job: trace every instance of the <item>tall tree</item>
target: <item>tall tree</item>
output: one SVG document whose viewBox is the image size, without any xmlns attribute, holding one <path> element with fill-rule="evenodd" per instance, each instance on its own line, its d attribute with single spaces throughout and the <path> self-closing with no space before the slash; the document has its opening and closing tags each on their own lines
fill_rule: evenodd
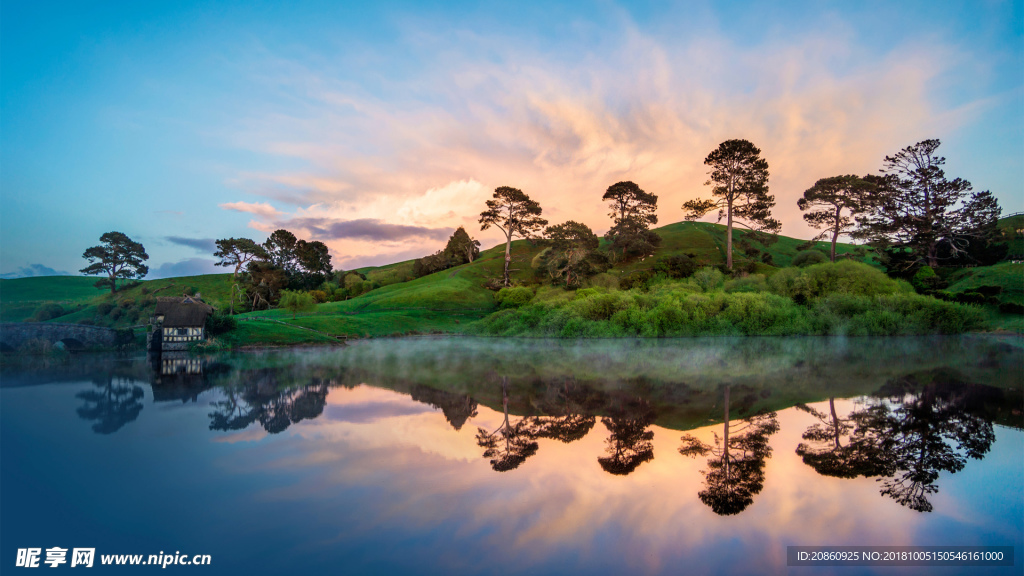
<svg viewBox="0 0 1024 576">
<path fill-rule="evenodd" d="M 726 264 L 729 269 L 733 269 L 733 224 L 739 224 L 752 230 L 776 233 L 781 229 L 780 223 L 771 217 L 771 208 L 775 205 L 774 196 L 768 194 L 768 163 L 760 155 L 761 151 L 747 140 L 736 139 L 723 142 L 705 158 L 704 164 L 711 167 L 710 178 L 704 185 L 712 185 L 712 194 L 716 199 L 695 199 L 682 204 L 686 219 L 693 220 L 703 216 L 715 208 L 719 209 L 718 220 L 726 219 Z"/>
<path fill-rule="evenodd" d="M 272 233 L 264 243 L 263 246 L 269 257 L 269 261 L 275 266 L 280 268 L 289 274 L 293 274 L 296 270 L 297 265 L 296 258 L 296 250 L 298 241 L 294 234 L 284 229 L 279 229 Z"/>
<path fill-rule="evenodd" d="M 460 226 L 449 239 L 444 251 L 452 265 L 458 265 L 464 263 L 471 263 L 479 256 L 480 250 L 480 241 L 471 238 L 464 228 Z"/>
<path fill-rule="evenodd" d="M 651 255 L 660 243 L 660 236 L 649 230 L 649 226 L 657 224 L 658 219 L 656 213 L 658 196 L 643 191 L 637 184 L 630 181 L 623 181 L 609 186 L 602 198 L 610 204 L 610 216 L 613 220 L 613 225 L 606 235 L 611 244 L 610 250 L 613 255 L 617 254 L 621 257 L 636 256 L 641 257 Z"/>
<path fill-rule="evenodd" d="M 503 279 L 503 285 L 507 287 L 510 283 L 511 242 L 514 237 L 527 238 L 533 238 L 548 224 L 547 220 L 541 218 L 542 210 L 541 206 L 522 191 L 511 187 L 503 186 L 495 189 L 492 199 L 486 201 L 487 209 L 481 213 L 479 221 L 482 231 L 494 226 L 504 233 L 506 237 L 506 246 Z"/>
<path fill-rule="evenodd" d="M 265 249 L 249 238 L 229 238 L 216 240 L 216 245 L 218 249 L 213 255 L 221 260 L 214 265 L 227 267 L 234 266 L 233 278 L 237 279 L 240 271 L 248 262 L 268 259 L 269 257 Z"/>
<path fill-rule="evenodd" d="M 103 234 L 100 238 L 102 245 L 88 248 L 83 254 L 83 258 L 87 259 L 90 265 L 80 270 L 82 274 L 91 275 L 105 274 L 109 277 L 96 282 L 96 287 L 101 288 L 109 285 L 112 294 L 116 291 L 116 280 L 120 278 L 127 279 L 144 277 L 148 272 L 148 266 L 142 263 L 149 258 L 142 244 L 132 240 L 126 235 L 120 232 L 112 231 Z"/>
<path fill-rule="evenodd" d="M 818 241 L 831 234 L 831 245 L 830 258 L 833 263 L 836 259 L 836 246 L 838 237 L 853 230 L 855 225 L 855 217 L 864 213 L 868 208 L 868 194 L 877 187 L 872 183 L 853 175 L 847 175 L 820 179 L 812 187 L 805 191 L 803 197 L 796 202 L 801 211 L 811 210 L 802 216 L 814 228 L 822 230 L 813 240 Z"/>
<path fill-rule="evenodd" d="M 940 142 L 937 138 L 919 142 L 885 158 L 878 190 L 873 196 L 872 209 L 861 219 L 855 237 L 870 239 L 879 249 L 894 249 L 900 252 L 909 252 L 911 258 L 901 258 L 904 268 L 923 264 L 934 267 L 943 260 L 956 258 L 964 254 L 973 239 L 987 241 L 994 238 L 1000 213 L 999 201 L 988 191 L 974 192 L 970 182 L 959 178 L 948 180 L 942 168 L 946 159 L 935 154 Z"/>
<path fill-rule="evenodd" d="M 568 221 L 562 224 L 547 227 L 544 234 L 551 245 L 545 260 L 545 266 L 553 279 L 559 281 L 563 280 L 566 288 L 579 286 L 583 278 L 602 269 L 606 263 L 604 255 L 598 252 L 599 238 L 587 225 L 573 221 Z"/>
<path fill-rule="evenodd" d="M 328 248 L 323 242 L 298 240 L 295 249 L 295 261 L 305 277 L 307 287 L 315 287 L 328 279 L 332 272 L 331 258 Z"/>
</svg>

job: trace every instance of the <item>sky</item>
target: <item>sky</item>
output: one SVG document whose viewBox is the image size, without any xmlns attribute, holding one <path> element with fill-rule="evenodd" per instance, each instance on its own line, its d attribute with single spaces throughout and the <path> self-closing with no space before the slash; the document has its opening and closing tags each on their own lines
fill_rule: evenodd
<svg viewBox="0 0 1024 576">
<path fill-rule="evenodd" d="M 683 220 L 682 202 L 710 194 L 703 160 L 721 141 L 743 137 L 758 146 L 770 167 L 769 185 L 784 235 L 811 238 L 795 202 L 820 177 L 878 172 L 884 157 L 924 139 L 939 138 L 948 176 L 968 179 L 976 190 L 992 190 L 1006 214 L 1024 209 L 1024 0 L 955 2 L 602 2 L 586 3 L 358 2 L 4 2 L 0 3 L 0 277 L 76 273 L 87 264 L 81 253 L 109 230 L 121 231 L 146 247 L 151 278 L 215 272 L 212 243 L 218 238 L 247 237 L 261 242 L 278 227 L 329 245 L 336 270 L 384 264 L 427 255 L 441 248 L 454 229 L 462 225 L 487 248 L 504 240 L 496 230 L 480 231 L 478 217 L 496 186 L 518 187 L 540 203 L 549 222 L 581 221 L 601 234 L 612 225 L 601 197 L 609 185 L 627 179 L 658 196 L 659 225 Z"/>
</svg>

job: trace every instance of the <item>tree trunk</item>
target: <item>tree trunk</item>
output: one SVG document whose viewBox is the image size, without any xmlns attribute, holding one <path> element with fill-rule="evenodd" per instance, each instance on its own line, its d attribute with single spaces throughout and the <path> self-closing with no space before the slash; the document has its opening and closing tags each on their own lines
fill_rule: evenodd
<svg viewBox="0 0 1024 576">
<path fill-rule="evenodd" d="M 832 236 L 830 258 L 832 263 L 835 263 L 836 259 L 836 250 L 837 240 L 839 233 L 840 227 L 840 223 L 841 207 L 837 207 L 835 218 L 835 222 Z"/>
<path fill-rule="evenodd" d="M 510 257 L 511 243 L 511 234 L 507 234 L 507 238 L 504 265 L 504 270 L 503 283 L 506 288 L 510 285 L 510 277 L 509 272 L 511 255 Z"/>
<path fill-rule="evenodd" d="M 112 272 L 110 275 L 111 290 L 111 294 L 114 294 L 116 291 L 116 272 Z"/>
<path fill-rule="evenodd" d="M 829 400 L 830 408 L 833 424 L 834 441 L 836 449 L 840 448 L 840 444 L 839 435 L 840 437 L 839 423 L 837 415 L 834 404 L 834 397 L 830 397 Z"/>
<path fill-rule="evenodd" d="M 727 232 L 726 237 L 727 244 L 726 251 L 727 267 L 730 271 L 733 269 L 732 230 L 733 232 L 732 207 L 732 201 L 730 200 L 727 206 Z"/>
<path fill-rule="evenodd" d="M 726 477 L 729 477 L 730 473 L 729 448 L 729 430 L 730 426 L 729 411 L 729 386 L 726 386 L 724 396 L 724 430 L 723 453 Z"/>
</svg>

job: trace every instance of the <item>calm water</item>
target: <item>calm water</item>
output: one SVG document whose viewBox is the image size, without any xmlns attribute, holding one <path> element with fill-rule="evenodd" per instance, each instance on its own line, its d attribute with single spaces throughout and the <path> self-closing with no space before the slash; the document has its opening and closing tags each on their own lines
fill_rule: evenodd
<svg viewBox="0 0 1024 576">
<path fill-rule="evenodd" d="M 1024 343 L 1018 338 L 953 337 L 922 339 L 785 339 L 559 342 L 427 338 L 367 341 L 343 348 L 255 352 L 151 363 L 144 358 L 76 356 L 67 361 L 4 362 L 0 392 L 0 567 L 13 568 L 18 547 L 95 547 L 100 554 L 211 554 L 212 568 L 170 566 L 168 571 L 205 573 L 492 574 L 871 573 L 871 568 L 786 569 L 787 545 L 1014 545 L 1015 567 L 944 569 L 942 573 L 1020 574 L 1024 552 Z M 934 569 L 876 568 L 875 573 L 927 572 Z M 109 572 L 153 572 L 156 568 L 117 566 Z"/>
</svg>

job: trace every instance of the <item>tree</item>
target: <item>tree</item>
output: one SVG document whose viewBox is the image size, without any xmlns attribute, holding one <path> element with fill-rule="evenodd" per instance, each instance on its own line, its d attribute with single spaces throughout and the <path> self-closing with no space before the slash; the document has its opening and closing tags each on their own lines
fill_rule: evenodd
<svg viewBox="0 0 1024 576">
<path fill-rule="evenodd" d="M 87 259 L 90 265 L 80 270 L 82 274 L 90 275 L 107 274 L 108 278 L 97 281 L 96 287 L 101 288 L 109 285 L 112 294 L 116 291 L 116 279 L 121 278 L 128 279 L 144 277 L 148 272 L 148 266 L 142 263 L 149 258 L 142 244 L 132 240 L 126 235 L 120 232 L 112 231 L 103 234 L 100 238 L 102 245 L 88 248 L 83 254 L 83 258 Z"/>
<path fill-rule="evenodd" d="M 272 233 L 264 243 L 263 247 L 267 253 L 270 261 L 273 265 L 280 268 L 290 275 L 296 271 L 296 250 L 298 241 L 294 234 L 284 229 L 279 229 Z"/>
<path fill-rule="evenodd" d="M 247 264 L 247 271 L 242 280 L 246 287 L 245 292 L 247 298 L 251 305 L 252 310 L 267 308 L 277 303 L 282 289 L 288 286 L 288 278 L 282 269 L 268 262 L 254 261 Z"/>
<path fill-rule="evenodd" d="M 295 249 L 295 260 L 304 277 L 303 287 L 311 288 L 319 285 L 329 278 L 332 272 L 331 258 L 328 248 L 323 242 L 298 240 Z"/>
<path fill-rule="evenodd" d="M 796 202 L 801 211 L 811 210 L 802 216 L 815 229 L 824 229 L 812 240 L 817 241 L 827 237 L 831 232 L 831 243 L 830 260 L 835 263 L 837 239 L 840 235 L 852 231 L 855 225 L 854 218 L 868 210 L 867 195 L 876 188 L 872 183 L 853 175 L 847 175 L 820 179 L 812 187 L 805 191 L 803 197 Z"/>
<path fill-rule="evenodd" d="M 656 213 L 658 196 L 647 193 L 630 180 L 610 185 L 601 199 L 609 202 L 611 210 L 609 215 L 615 223 L 606 235 L 611 244 L 610 250 L 613 255 L 617 253 L 622 257 L 635 256 L 643 257 L 652 254 L 660 242 L 660 236 L 650 231 L 648 227 L 657 223 L 658 219 Z"/>
<path fill-rule="evenodd" d="M 511 242 L 514 237 L 527 238 L 534 238 L 547 224 L 547 220 L 540 218 L 542 209 L 540 205 L 519 189 L 503 186 L 495 189 L 492 199 L 486 201 L 487 209 L 481 213 L 479 221 L 482 231 L 494 226 L 505 234 L 506 238 L 505 260 L 503 278 L 503 285 L 507 287 L 510 283 Z"/>
<path fill-rule="evenodd" d="M 705 158 L 704 164 L 711 167 L 710 178 L 704 185 L 712 185 L 712 195 L 718 199 L 695 199 L 682 204 L 686 219 L 693 220 L 703 216 L 715 208 L 719 209 L 718 220 L 726 219 L 726 264 L 730 271 L 733 267 L 733 223 L 739 224 L 752 230 L 771 232 L 777 234 L 781 227 L 780 223 L 771 217 L 770 212 L 775 203 L 774 196 L 768 194 L 768 162 L 760 157 L 761 150 L 748 141 L 735 139 L 723 142 Z M 737 220 L 746 220 L 749 225 Z"/>
<path fill-rule="evenodd" d="M 844 418 L 838 416 L 835 407 L 834 398 L 829 397 L 829 415 L 804 405 L 796 405 L 797 408 L 814 416 L 819 422 L 809 427 L 802 436 L 803 440 L 796 448 L 796 452 L 806 464 L 822 475 L 841 478 L 855 478 L 859 476 L 869 476 L 884 475 L 886 470 L 885 459 L 879 444 L 873 436 L 853 433 L 863 422 L 866 411 L 856 411 Z"/>
<path fill-rule="evenodd" d="M 892 250 L 908 254 L 897 267 L 908 269 L 923 264 L 936 268 L 941 261 L 959 257 L 967 251 L 972 239 L 987 242 L 995 238 L 1000 210 L 997 200 L 989 191 L 973 193 L 971 183 L 962 179 L 947 180 L 942 168 L 946 159 L 935 154 L 940 142 L 937 138 L 919 142 L 885 158 L 877 192 L 873 194 L 870 212 L 858 220 L 859 226 L 854 236 L 868 239 L 880 250 Z"/>
<path fill-rule="evenodd" d="M 654 460 L 653 441 L 654 432 L 646 429 L 653 423 L 655 414 L 649 402 L 641 399 L 631 399 L 611 408 L 609 417 L 602 417 L 601 421 L 611 433 L 606 442 L 606 455 L 597 459 L 602 469 L 611 474 L 624 476 L 634 472 L 642 463 Z"/>
<path fill-rule="evenodd" d="M 489 433 L 484 428 L 479 428 L 476 437 L 477 444 L 484 449 L 483 458 L 489 458 L 493 469 L 498 472 L 506 472 L 517 468 L 528 458 L 536 454 L 539 447 L 531 426 L 531 420 L 527 418 L 521 418 L 514 423 L 510 421 L 508 406 L 509 401 L 508 392 L 509 381 L 507 377 L 502 377 L 502 390 L 504 419 L 499 428 Z"/>
<path fill-rule="evenodd" d="M 299 312 L 308 312 L 316 309 L 316 302 L 309 293 L 289 290 L 283 290 L 279 303 L 280 307 L 284 308 L 293 314 L 293 320 Z"/>
<path fill-rule="evenodd" d="M 564 282 L 566 288 L 579 286 L 583 278 L 602 269 L 605 265 L 604 256 L 598 252 L 599 240 L 592 230 L 584 224 L 573 221 L 569 221 L 562 224 L 546 227 L 545 234 L 551 250 L 545 257 L 545 267 L 553 279 Z"/>
<path fill-rule="evenodd" d="M 85 403 L 76 410 L 80 418 L 95 421 L 91 429 L 98 434 L 112 434 L 130 422 L 136 420 L 143 408 L 144 393 L 142 388 L 133 384 L 131 380 L 118 377 L 116 383 L 113 375 L 95 377 L 92 382 L 100 389 L 96 390 L 86 390 L 75 395 Z"/>
<path fill-rule="evenodd" d="M 470 237 L 464 228 L 460 226 L 453 234 L 450 238 L 444 250 L 452 265 L 458 265 L 464 263 L 471 263 L 479 256 L 480 250 L 480 242 Z"/>
<path fill-rule="evenodd" d="M 267 260 L 269 256 L 264 248 L 248 238 L 230 238 L 216 240 L 217 250 L 213 255 L 221 260 L 214 265 L 227 267 L 234 266 L 233 276 L 236 280 L 240 271 L 248 262 L 259 260 Z"/>
</svg>

